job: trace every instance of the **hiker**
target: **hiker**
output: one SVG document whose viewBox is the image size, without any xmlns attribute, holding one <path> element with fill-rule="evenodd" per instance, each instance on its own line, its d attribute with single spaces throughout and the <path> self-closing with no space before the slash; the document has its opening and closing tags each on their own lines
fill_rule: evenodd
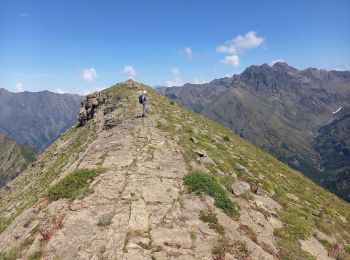
<svg viewBox="0 0 350 260">
<path fill-rule="evenodd" d="M 147 92 L 148 91 L 144 90 L 142 95 L 139 96 L 139 103 L 143 105 L 143 110 L 142 117 L 147 117 L 147 112 L 146 108 L 147 102 L 146 96 Z"/>
</svg>

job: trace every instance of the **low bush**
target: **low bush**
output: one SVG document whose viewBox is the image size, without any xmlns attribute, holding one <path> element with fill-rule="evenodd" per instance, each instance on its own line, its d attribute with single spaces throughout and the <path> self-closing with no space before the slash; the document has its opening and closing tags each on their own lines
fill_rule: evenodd
<svg viewBox="0 0 350 260">
<path fill-rule="evenodd" d="M 226 192 L 215 177 L 209 174 L 200 172 L 190 172 L 184 176 L 184 182 L 188 187 L 190 192 L 201 192 L 205 193 L 213 198 L 216 206 L 220 208 L 229 216 L 233 216 L 237 213 L 235 207 L 233 203 L 228 196 Z"/>
<path fill-rule="evenodd" d="M 107 226 L 111 224 L 112 222 L 113 216 L 114 218 L 114 213 L 110 212 L 111 213 L 107 213 L 101 216 L 100 220 L 99 218 L 98 226 Z"/>
</svg>

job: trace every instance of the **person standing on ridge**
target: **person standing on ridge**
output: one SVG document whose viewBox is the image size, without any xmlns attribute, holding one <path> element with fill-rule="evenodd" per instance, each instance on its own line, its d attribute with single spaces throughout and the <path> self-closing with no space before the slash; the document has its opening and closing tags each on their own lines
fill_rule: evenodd
<svg viewBox="0 0 350 260">
<path fill-rule="evenodd" d="M 144 90 L 142 95 L 139 96 L 139 103 L 143 105 L 143 110 L 142 117 L 147 117 L 147 107 L 146 109 L 147 104 L 147 100 L 146 96 L 147 92 L 148 91 Z"/>
</svg>

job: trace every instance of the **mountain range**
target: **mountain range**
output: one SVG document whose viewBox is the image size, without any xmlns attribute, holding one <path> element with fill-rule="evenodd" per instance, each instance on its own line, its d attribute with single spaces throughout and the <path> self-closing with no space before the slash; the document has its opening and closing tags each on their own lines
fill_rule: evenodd
<svg viewBox="0 0 350 260">
<path fill-rule="evenodd" d="M 55 140 L 63 132 L 72 125 L 76 118 L 77 112 L 79 108 L 79 102 L 83 97 L 71 94 L 61 94 L 53 93 L 48 91 L 12 93 L 2 88 L 0 91 L 0 133 L 17 142 L 35 149 L 38 151 L 42 151 Z"/>
<path fill-rule="evenodd" d="M 295 169 L 300 171 L 313 180 L 330 189 L 343 198 L 349 200 L 350 191 L 339 190 L 335 180 L 339 171 L 324 163 L 325 155 L 316 146 L 316 139 L 320 133 L 322 127 L 332 122 L 333 118 L 333 112 L 346 105 L 350 105 L 350 71 L 329 71 L 310 68 L 303 70 L 298 70 L 285 63 L 278 62 L 271 66 L 266 64 L 249 67 L 240 74 L 216 80 L 203 84 L 189 84 L 179 87 L 158 88 L 159 92 L 182 104 L 194 111 L 204 115 L 230 128 L 241 136 L 266 150 Z M 347 183 L 341 187 L 349 187 Z"/>
<path fill-rule="evenodd" d="M 350 255 L 350 205 L 314 183 L 276 159 L 265 151 L 241 138 L 226 127 L 193 112 L 165 97 L 146 85 L 129 80 L 115 85 L 94 95 L 95 102 L 94 111 L 84 124 L 75 124 L 65 132 L 16 178 L 0 190 L 0 259 L 54 259 L 62 257 L 66 259 L 277 259 L 348 259 Z M 137 98 L 143 90 L 147 90 L 148 117 L 141 117 L 142 109 Z M 88 96 L 84 102 L 89 103 Z"/>
</svg>

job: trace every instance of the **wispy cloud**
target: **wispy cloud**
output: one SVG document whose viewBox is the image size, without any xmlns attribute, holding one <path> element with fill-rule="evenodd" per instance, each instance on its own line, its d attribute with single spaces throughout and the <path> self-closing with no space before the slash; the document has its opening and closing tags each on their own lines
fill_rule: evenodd
<svg viewBox="0 0 350 260">
<path fill-rule="evenodd" d="M 239 66 L 239 55 L 243 54 L 247 50 L 255 48 L 259 46 L 263 43 L 265 39 L 261 37 L 259 37 L 255 31 L 251 31 L 243 35 L 239 35 L 232 39 L 225 42 L 224 44 L 217 46 L 216 50 L 220 53 L 227 54 L 221 62 L 228 65 L 235 66 Z"/>
<path fill-rule="evenodd" d="M 31 16 L 27 13 L 20 13 L 19 12 L 18 17 L 23 18 L 27 18 Z"/>
<path fill-rule="evenodd" d="M 171 72 L 174 78 L 174 79 L 166 81 L 166 86 L 170 87 L 171 86 L 179 86 L 184 84 L 185 82 L 182 78 L 180 74 L 180 69 L 175 67 L 175 68 L 172 69 Z"/>
<path fill-rule="evenodd" d="M 137 75 L 137 71 L 136 70 L 133 66 L 129 65 L 128 66 L 124 66 L 122 70 L 122 73 L 128 77 L 130 79 L 135 79 L 136 75 Z"/>
<path fill-rule="evenodd" d="M 83 96 L 85 96 L 89 94 L 93 93 L 97 91 L 100 91 L 104 89 L 103 87 L 95 87 L 91 88 L 82 88 L 67 90 L 68 89 L 57 88 L 50 91 L 60 94 L 77 94 Z"/>
<path fill-rule="evenodd" d="M 186 59 L 191 60 L 192 60 L 194 56 L 192 48 L 188 47 L 184 47 L 186 48 L 179 50 L 180 55 L 185 57 Z"/>
<path fill-rule="evenodd" d="M 192 82 L 194 84 L 204 84 L 209 82 L 210 81 L 206 80 L 194 78 Z"/>
<path fill-rule="evenodd" d="M 344 64 L 340 64 L 342 65 L 339 65 L 331 69 L 338 71 L 347 71 L 348 69 L 346 65 Z"/>
<path fill-rule="evenodd" d="M 270 66 L 272 66 L 276 63 L 281 62 L 285 62 L 285 60 L 280 58 L 273 60 L 270 62 Z"/>
<path fill-rule="evenodd" d="M 95 68 L 87 68 L 89 69 L 84 69 L 82 73 L 82 77 L 87 81 L 92 81 L 97 78 L 97 74 Z"/>
<path fill-rule="evenodd" d="M 23 92 L 24 91 L 23 84 L 22 82 L 19 82 L 15 84 L 16 92 Z"/>
<path fill-rule="evenodd" d="M 171 74 L 173 75 L 173 79 L 166 81 L 166 83 L 165 83 L 167 87 L 177 86 L 181 86 L 185 84 L 185 83 L 202 84 L 206 83 L 209 81 L 207 80 L 195 78 L 191 80 L 192 79 L 184 78 L 182 77 L 180 69 L 176 67 L 175 67 L 171 69 Z"/>
</svg>

